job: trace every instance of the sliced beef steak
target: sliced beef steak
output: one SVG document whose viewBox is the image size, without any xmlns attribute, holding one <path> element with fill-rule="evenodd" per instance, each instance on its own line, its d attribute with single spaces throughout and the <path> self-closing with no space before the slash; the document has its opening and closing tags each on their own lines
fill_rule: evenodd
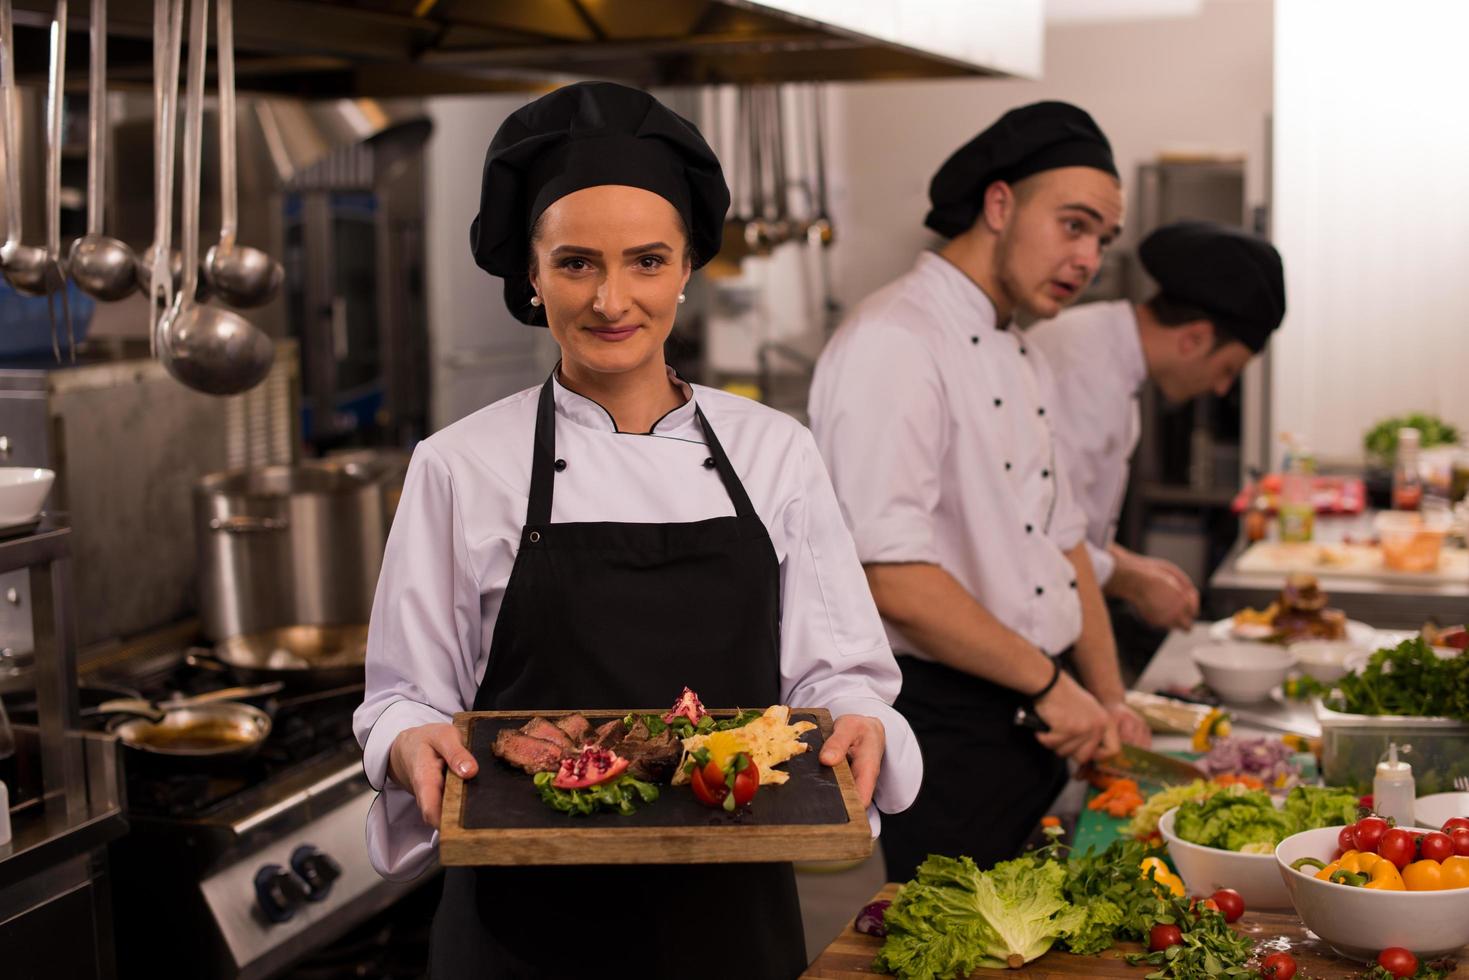
<svg viewBox="0 0 1469 980">
<path fill-rule="evenodd" d="M 529 736 L 550 742 L 558 746 L 567 754 L 574 754 L 579 747 L 563 730 L 547 719 L 538 716 L 533 718 L 521 727 L 519 731 Z"/>
<path fill-rule="evenodd" d="M 492 751 L 498 757 L 530 774 L 558 769 L 564 754 L 562 748 L 558 745 L 513 729 L 504 729 L 498 732 L 492 745 Z"/>
<path fill-rule="evenodd" d="M 557 720 L 555 724 L 575 745 L 580 746 L 586 742 L 592 729 L 590 721 L 581 714 L 573 714 Z"/>
<path fill-rule="evenodd" d="M 627 727 L 621 719 L 614 719 L 596 727 L 593 742 L 598 748 L 612 748 L 624 738 L 628 731 Z"/>
<path fill-rule="evenodd" d="M 646 727 L 639 722 L 633 729 L 614 749 L 617 754 L 629 760 L 629 772 L 637 778 L 653 782 L 666 782 L 671 779 L 682 754 L 682 742 L 669 729 L 656 736 L 648 736 Z M 634 737 L 640 730 L 643 738 Z"/>
</svg>

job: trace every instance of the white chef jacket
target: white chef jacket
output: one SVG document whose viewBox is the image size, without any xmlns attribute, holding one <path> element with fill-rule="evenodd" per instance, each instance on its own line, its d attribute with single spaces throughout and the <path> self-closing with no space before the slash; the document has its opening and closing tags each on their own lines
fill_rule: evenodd
<svg viewBox="0 0 1469 980">
<path fill-rule="evenodd" d="M 1105 585 L 1115 570 L 1115 559 L 1107 550 L 1114 540 L 1128 482 L 1130 458 L 1138 445 L 1141 429 L 1138 395 L 1148 376 L 1134 306 L 1128 301 L 1087 303 L 1031 327 L 1026 333 L 1029 344 L 1045 353 L 1057 390 L 1055 424 L 1062 463 L 1087 522 L 1086 541 L 1099 582 Z"/>
<path fill-rule="evenodd" d="M 1073 567 L 1064 554 L 1083 539 L 1084 518 L 1074 502 L 1054 452 L 1050 411 L 1056 402 L 1045 361 L 1015 329 L 998 329 L 993 304 L 978 286 L 944 258 L 924 252 L 911 271 L 861 302 L 833 336 L 818 361 L 809 404 L 812 426 L 863 563 L 923 562 L 941 565 L 1000 622 L 1053 656 L 1073 645 L 1081 630 L 1081 611 Z M 923 657 L 917 646 L 888 622 L 888 635 L 896 651 Z"/>
<path fill-rule="evenodd" d="M 555 382 L 556 454 L 569 464 L 555 475 L 552 522 L 693 522 L 735 514 L 717 470 L 702 465 L 709 454 L 694 409 L 698 400 L 770 536 L 779 563 L 781 598 L 781 702 L 879 718 L 886 728 L 886 751 L 873 800 L 885 812 L 900 812 L 912 803 L 922 779 L 922 759 L 908 723 L 891 706 L 902 680 L 811 433 L 789 417 L 750 400 L 701 386 L 683 386 L 690 400 L 660 419 L 648 434 L 618 432 L 607 410 Z M 525 521 L 539 388 L 531 388 L 482 409 L 421 442 L 413 455 L 385 552 L 368 635 L 365 700 L 353 717 L 368 779 L 380 792 L 368 816 L 368 855 L 378 872 L 395 880 L 415 877 L 431 863 L 439 836 L 423 822 L 411 793 L 386 778 L 389 748 L 400 731 L 413 726 L 451 721 L 453 713 L 471 708 L 487 665 L 494 629 Z M 868 811 L 874 835 L 880 827 L 875 810 Z M 707 700 L 718 701 L 718 691 L 702 691 Z"/>
</svg>

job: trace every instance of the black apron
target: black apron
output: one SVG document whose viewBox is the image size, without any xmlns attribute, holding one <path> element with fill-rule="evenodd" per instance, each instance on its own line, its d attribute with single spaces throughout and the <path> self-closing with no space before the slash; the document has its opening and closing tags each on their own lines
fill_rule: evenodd
<svg viewBox="0 0 1469 980">
<path fill-rule="evenodd" d="M 670 704 L 686 684 L 717 705 L 770 705 L 780 700 L 779 567 L 768 534 L 702 411 L 695 409 L 711 455 L 703 464 L 716 469 L 735 507 L 735 516 L 677 524 L 551 523 L 554 472 L 577 462 L 556 458 L 553 380 L 548 379 L 540 393 L 526 525 L 494 630 L 487 671 L 475 697 L 474 710 L 621 709 Z M 807 963 L 793 868 L 788 864 L 755 864 L 448 868 L 432 935 L 429 972 L 432 980 L 606 976 L 796 978 Z M 678 493 L 684 474 L 666 474 L 669 493 Z"/>
<path fill-rule="evenodd" d="M 1030 699 L 1015 691 L 937 663 L 899 655 L 904 684 L 894 706 L 910 723 L 923 755 L 925 770 L 922 785 L 913 805 L 904 812 L 884 815 L 881 839 L 889 881 L 907 882 L 929 853 L 972 857 L 982 870 L 1016 855 L 1066 783 L 1066 761 L 1037 742 L 1033 731 L 1015 724 L 1015 710 Z"/>
</svg>

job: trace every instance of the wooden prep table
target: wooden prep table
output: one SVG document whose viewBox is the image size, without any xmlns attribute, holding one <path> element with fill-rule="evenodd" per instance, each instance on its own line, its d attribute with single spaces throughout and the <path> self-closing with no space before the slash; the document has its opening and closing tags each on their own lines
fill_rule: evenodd
<svg viewBox="0 0 1469 980">
<path fill-rule="evenodd" d="M 1361 975 L 1366 965 L 1339 957 L 1305 928 L 1297 916 L 1287 914 L 1247 912 L 1234 927 L 1265 945 L 1265 952 L 1288 951 L 1300 967 L 1296 976 L 1313 980 L 1347 980 Z M 1144 964 L 1132 967 L 1122 958 L 1128 953 L 1144 951 L 1138 943 L 1121 944 L 1097 956 L 1085 957 L 1053 950 L 1019 969 L 981 969 L 969 975 L 973 978 L 1007 978 L 1014 980 L 1063 980 L 1067 978 L 1128 978 L 1138 980 L 1154 968 Z M 882 944 L 882 939 L 857 933 L 850 921 L 840 936 L 821 953 L 802 975 L 803 980 L 856 980 L 888 976 L 873 970 L 871 965 Z M 871 901 L 894 898 L 900 885 L 890 882 Z M 1460 953 L 1460 963 L 1469 963 L 1469 946 Z M 1466 975 L 1466 966 L 1461 966 L 1453 976 Z"/>
</svg>

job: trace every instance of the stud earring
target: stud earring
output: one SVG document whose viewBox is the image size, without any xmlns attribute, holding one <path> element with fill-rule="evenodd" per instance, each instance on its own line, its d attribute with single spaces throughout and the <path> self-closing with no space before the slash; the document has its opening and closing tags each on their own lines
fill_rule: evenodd
<svg viewBox="0 0 1469 980">
<path fill-rule="evenodd" d="M 530 300 L 530 304 L 534 307 L 541 307 L 541 300 L 539 296 L 533 296 Z"/>
<path fill-rule="evenodd" d="M 682 292 L 678 294 L 677 301 L 680 305 L 686 301 L 686 295 Z"/>
</svg>

